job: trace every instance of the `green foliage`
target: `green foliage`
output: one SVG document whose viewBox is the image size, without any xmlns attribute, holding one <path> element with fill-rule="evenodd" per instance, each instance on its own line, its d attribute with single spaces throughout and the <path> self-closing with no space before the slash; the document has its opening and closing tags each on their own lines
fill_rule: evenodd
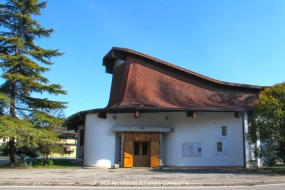
<svg viewBox="0 0 285 190">
<path fill-rule="evenodd" d="M 26 162 L 19 162 L 15 164 L 11 164 L 6 167 L 8 168 L 23 169 L 25 169 L 27 168 L 27 166 Z"/>
<path fill-rule="evenodd" d="M 265 157 L 265 161 L 269 165 L 274 165 L 278 160 L 285 161 L 285 83 L 281 83 L 266 89 L 260 93 L 259 98 L 260 103 L 255 105 L 254 109 L 254 113 L 253 117 L 251 121 L 251 125 L 249 128 L 249 140 L 253 143 L 259 140 L 264 144 L 262 147 L 256 147 L 255 152 L 257 156 L 261 157 Z"/>
<path fill-rule="evenodd" d="M 33 160 L 32 163 L 33 166 L 49 166 L 53 165 L 53 161 L 51 160 Z"/>
<path fill-rule="evenodd" d="M 73 169 L 82 168 L 77 165 L 75 160 L 65 159 L 54 159 L 52 160 L 48 160 L 48 162 L 52 161 L 52 164 L 50 165 L 46 164 L 45 166 L 43 163 L 45 161 L 41 160 L 34 160 L 32 163 L 32 165 L 36 168 L 54 169 L 65 168 L 75 168 Z M 37 164 L 34 163 L 37 162 Z"/>
<path fill-rule="evenodd" d="M 34 148 L 41 147 L 45 144 L 52 145 L 59 141 L 56 133 L 51 132 L 53 129 L 42 129 L 45 128 L 52 128 L 61 126 L 64 121 L 62 111 L 66 106 L 66 102 L 53 101 L 43 96 L 43 94 L 58 95 L 64 95 L 67 93 L 60 84 L 49 84 L 49 80 L 43 76 L 45 72 L 50 70 L 49 66 L 52 65 L 51 59 L 63 55 L 57 50 L 45 49 L 36 45 L 35 41 L 43 37 L 49 37 L 53 33 L 53 29 L 45 29 L 33 18 L 40 15 L 41 9 L 46 8 L 46 2 L 40 2 L 37 0 L 7 0 L 6 4 L 0 4 L 0 69 L 2 69 L 1 77 L 4 79 L 4 83 L 0 86 L 0 136 L 5 136 L 10 137 L 10 144 L 9 155 L 12 163 L 16 164 L 16 149 L 23 147 Z M 37 93 L 41 95 L 40 97 L 32 97 Z"/>
<path fill-rule="evenodd" d="M 9 106 L 10 100 L 10 98 L 6 95 L 0 92 L 0 116 L 5 114 L 5 107 Z"/>
<path fill-rule="evenodd" d="M 283 162 L 285 165 L 285 143 L 281 143 L 280 141 L 277 151 L 278 149 L 277 153 L 278 161 Z"/>
<path fill-rule="evenodd" d="M 47 160 L 49 155 L 53 153 L 58 153 L 61 155 L 65 154 L 64 153 L 64 149 L 63 145 L 59 144 L 59 139 L 60 133 L 53 130 L 53 129 L 47 128 L 49 129 L 42 129 L 38 130 L 41 132 L 42 139 L 41 137 L 37 142 L 38 142 L 38 147 L 37 149 L 39 154 L 43 155 L 45 161 L 46 160 Z"/>
<path fill-rule="evenodd" d="M 2 143 L 1 150 L 2 152 L 2 156 L 7 157 L 9 156 L 9 147 L 8 143 L 4 143 L 3 145 Z"/>
<path fill-rule="evenodd" d="M 36 151 L 36 149 L 27 147 L 25 146 L 16 146 L 16 154 L 20 157 L 25 157 L 27 156 L 31 158 L 35 158 L 39 156 Z M 3 155 L 3 156 L 7 157 L 9 156 L 10 148 L 9 143 L 4 143 L 6 144 L 2 147 Z"/>
</svg>

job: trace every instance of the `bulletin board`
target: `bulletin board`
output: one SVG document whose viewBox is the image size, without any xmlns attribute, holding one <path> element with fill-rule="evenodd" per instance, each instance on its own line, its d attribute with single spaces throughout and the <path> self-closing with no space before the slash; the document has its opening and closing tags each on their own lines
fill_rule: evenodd
<svg viewBox="0 0 285 190">
<path fill-rule="evenodd" d="M 202 143 L 200 142 L 190 142 L 186 143 L 182 143 L 182 157 L 202 157 Z"/>
</svg>

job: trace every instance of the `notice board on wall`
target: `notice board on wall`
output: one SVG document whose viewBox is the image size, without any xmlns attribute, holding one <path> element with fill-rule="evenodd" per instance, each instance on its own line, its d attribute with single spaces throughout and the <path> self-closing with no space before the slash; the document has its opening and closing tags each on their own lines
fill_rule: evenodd
<svg viewBox="0 0 285 190">
<path fill-rule="evenodd" d="M 200 142 L 184 142 L 186 143 L 182 143 L 182 157 L 201 157 L 202 155 L 202 143 Z"/>
</svg>

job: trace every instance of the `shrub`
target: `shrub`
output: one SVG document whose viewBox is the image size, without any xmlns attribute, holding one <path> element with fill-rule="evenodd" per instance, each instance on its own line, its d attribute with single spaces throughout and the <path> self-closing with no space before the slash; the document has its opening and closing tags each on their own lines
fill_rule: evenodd
<svg viewBox="0 0 285 190">
<path fill-rule="evenodd" d="M 53 165 L 53 161 L 51 160 L 33 160 L 32 163 L 33 166 L 48 166 Z"/>
<path fill-rule="evenodd" d="M 53 161 L 51 160 L 45 160 L 44 162 L 43 160 L 43 165 L 46 166 L 48 166 L 53 165 Z"/>
</svg>

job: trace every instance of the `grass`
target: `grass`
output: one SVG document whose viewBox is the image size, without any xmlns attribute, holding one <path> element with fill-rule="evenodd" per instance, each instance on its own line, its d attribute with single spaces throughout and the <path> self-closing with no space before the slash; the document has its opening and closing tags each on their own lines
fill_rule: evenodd
<svg viewBox="0 0 285 190">
<path fill-rule="evenodd" d="M 260 169 L 260 171 L 261 173 L 272 174 L 285 175 L 285 168 L 283 167 L 278 168 L 278 165 L 277 167 L 271 168 L 264 168 Z"/>
<path fill-rule="evenodd" d="M 39 165 L 35 166 L 30 166 L 30 161 L 27 161 L 27 168 L 33 168 L 50 169 L 79 169 L 82 167 L 73 159 L 52 159 L 53 163 L 54 164 L 47 166 L 49 165 L 43 166 Z M 7 168 L 7 169 L 11 168 L 8 164 L 0 164 L 0 168 Z M 14 167 L 11 167 L 14 168 L 24 168 L 24 167 L 22 163 L 18 163 L 18 166 Z"/>
<path fill-rule="evenodd" d="M 76 162 L 75 159 L 52 159 L 53 163 L 53 165 L 47 166 L 34 166 L 30 167 L 29 165 L 29 161 L 27 161 L 28 167 L 28 168 L 32 168 L 51 169 L 80 169 L 81 167 L 81 163 Z M 246 173 L 253 173 L 268 174 L 285 175 L 285 165 L 283 164 L 279 164 L 275 167 L 269 168 L 271 167 L 265 168 L 247 169 L 242 170 Z M 6 169 L 12 168 L 7 164 L 0 164 L 0 168 L 8 168 Z M 23 168 L 20 164 L 20 167 L 14 167 L 17 168 Z"/>
<path fill-rule="evenodd" d="M 53 165 L 49 166 L 37 166 L 33 168 L 37 168 L 58 169 L 65 169 L 63 168 L 70 169 L 77 169 L 81 168 L 81 164 L 79 165 L 77 164 L 75 160 L 65 159 L 52 159 L 53 163 Z M 256 171 L 254 173 L 268 174 L 285 175 L 285 171 L 284 164 L 280 165 L 277 165 L 273 168 L 257 168 L 254 170 L 252 171 Z M 247 170 L 246 168 L 245 171 Z"/>
<path fill-rule="evenodd" d="M 262 172 L 267 173 L 282 175 L 285 175 L 285 164 L 281 163 L 277 163 L 274 167 L 270 168 L 264 168 L 263 167 Z"/>
<path fill-rule="evenodd" d="M 52 165 L 48 166 L 42 166 L 36 165 L 38 166 L 32 166 L 35 168 L 52 169 L 62 169 L 66 168 L 66 169 L 70 168 L 77 169 L 82 167 L 78 165 L 75 160 L 65 159 L 52 159 L 53 163 Z"/>
</svg>

